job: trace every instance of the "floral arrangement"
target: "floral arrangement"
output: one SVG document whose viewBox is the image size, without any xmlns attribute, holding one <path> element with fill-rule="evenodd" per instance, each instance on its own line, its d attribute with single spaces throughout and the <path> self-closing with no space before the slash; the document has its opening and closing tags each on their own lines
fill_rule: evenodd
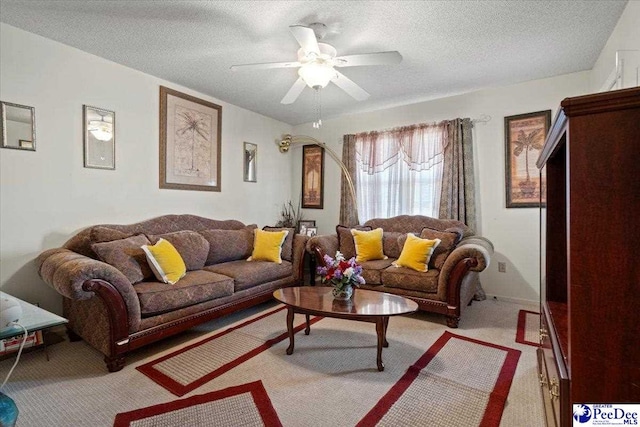
<svg viewBox="0 0 640 427">
<path fill-rule="evenodd" d="M 321 279 L 323 284 L 329 283 L 339 292 L 350 286 L 357 286 L 361 284 L 366 284 L 365 280 L 362 276 L 362 267 L 355 262 L 355 257 L 348 260 L 345 259 L 342 253 L 338 251 L 333 259 L 329 255 L 325 255 L 323 259 L 326 266 L 321 266 L 317 268 L 317 273 L 321 275 Z"/>
</svg>

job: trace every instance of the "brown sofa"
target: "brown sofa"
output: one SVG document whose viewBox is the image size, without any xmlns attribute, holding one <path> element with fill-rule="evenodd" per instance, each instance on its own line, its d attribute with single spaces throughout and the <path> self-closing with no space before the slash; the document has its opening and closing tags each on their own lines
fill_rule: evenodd
<svg viewBox="0 0 640 427">
<path fill-rule="evenodd" d="M 460 221 L 433 218 L 417 215 L 404 215 L 386 219 L 372 219 L 357 228 L 366 229 L 383 228 L 383 250 L 388 259 L 368 261 L 361 263 L 366 284 L 362 288 L 390 293 L 404 296 L 417 302 L 420 310 L 445 314 L 448 327 L 458 327 L 462 307 L 468 305 L 477 293 L 482 298 L 484 294 L 479 282 L 479 273 L 489 265 L 490 257 L 493 253 L 493 245 L 487 239 L 474 235 L 473 231 Z M 429 263 L 429 272 L 418 272 L 408 268 L 391 266 L 401 253 L 406 233 L 411 233 L 428 238 L 441 238 L 442 242 L 434 253 Z M 338 249 L 348 258 L 355 255 L 355 248 L 349 227 L 337 226 L 336 234 L 311 237 L 307 243 L 307 251 L 315 255 L 316 265 L 324 265 L 323 258 L 325 254 L 333 257 Z"/>
<path fill-rule="evenodd" d="M 236 220 L 219 221 L 191 215 L 166 215 L 139 223 L 128 225 L 96 225 L 83 230 L 66 242 L 63 247 L 45 251 L 36 260 L 39 276 L 62 295 L 64 315 L 70 320 L 67 326 L 71 339 L 81 338 L 104 354 L 108 369 L 113 372 L 123 368 L 127 352 L 212 319 L 270 299 L 275 288 L 302 284 L 304 250 L 307 238 L 290 231 L 282 247 L 282 264 L 260 261 L 245 261 L 252 251 L 254 226 L 248 226 Z M 158 282 L 151 272 L 139 247 L 147 242 L 154 243 L 161 237 L 170 241 L 182 255 L 188 270 L 185 276 L 174 285 Z"/>
</svg>

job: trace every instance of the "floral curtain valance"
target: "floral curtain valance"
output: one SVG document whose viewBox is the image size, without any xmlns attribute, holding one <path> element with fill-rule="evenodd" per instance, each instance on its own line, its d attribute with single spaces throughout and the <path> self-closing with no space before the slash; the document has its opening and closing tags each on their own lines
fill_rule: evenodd
<svg viewBox="0 0 640 427">
<path fill-rule="evenodd" d="M 426 170 L 443 161 L 443 154 L 447 139 L 447 122 L 442 122 L 435 124 L 420 124 L 395 128 L 390 130 L 366 132 L 355 135 L 356 142 L 355 147 L 359 165 L 364 173 L 371 174 L 383 171 L 401 160 L 405 162 L 411 170 L 418 171 Z"/>
</svg>

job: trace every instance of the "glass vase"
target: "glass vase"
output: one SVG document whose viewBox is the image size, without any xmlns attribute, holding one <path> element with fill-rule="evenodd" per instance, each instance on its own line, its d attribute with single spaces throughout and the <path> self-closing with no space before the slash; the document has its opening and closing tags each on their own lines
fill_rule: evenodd
<svg viewBox="0 0 640 427">
<path fill-rule="evenodd" d="M 345 301 L 351 299 L 351 298 L 353 294 L 353 287 L 350 285 L 346 285 L 340 289 L 336 287 L 333 288 L 332 293 L 334 299 L 339 300 Z"/>
</svg>

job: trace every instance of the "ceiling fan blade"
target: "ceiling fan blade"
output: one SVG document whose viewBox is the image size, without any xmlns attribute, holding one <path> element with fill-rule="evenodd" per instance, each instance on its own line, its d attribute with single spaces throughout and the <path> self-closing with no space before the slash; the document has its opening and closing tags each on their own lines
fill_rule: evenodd
<svg viewBox="0 0 640 427">
<path fill-rule="evenodd" d="M 298 25 L 294 25 L 289 27 L 292 34 L 306 53 L 313 53 L 320 54 L 318 43 L 314 32 L 311 28 L 304 26 Z"/>
<path fill-rule="evenodd" d="M 333 79 L 331 81 L 355 99 L 361 101 L 368 99 L 370 95 L 363 89 L 355 83 L 340 72 L 336 71 L 337 76 Z"/>
<path fill-rule="evenodd" d="M 334 63 L 336 67 L 364 66 L 375 65 L 386 65 L 397 64 L 402 61 L 402 57 L 400 53 L 396 51 L 390 51 L 386 52 L 382 52 L 365 54 L 349 55 L 334 58 Z"/>
<path fill-rule="evenodd" d="M 242 69 L 262 69 L 283 68 L 287 68 L 298 67 L 302 65 L 301 63 L 296 61 L 297 62 L 283 62 L 263 63 L 245 64 L 237 65 L 233 65 L 229 68 L 233 71 L 236 71 Z"/>
<path fill-rule="evenodd" d="M 306 83 L 301 79 L 303 78 L 298 78 L 298 79 L 289 90 L 281 101 L 282 104 L 290 104 L 294 102 L 298 97 L 306 86 Z"/>
</svg>

